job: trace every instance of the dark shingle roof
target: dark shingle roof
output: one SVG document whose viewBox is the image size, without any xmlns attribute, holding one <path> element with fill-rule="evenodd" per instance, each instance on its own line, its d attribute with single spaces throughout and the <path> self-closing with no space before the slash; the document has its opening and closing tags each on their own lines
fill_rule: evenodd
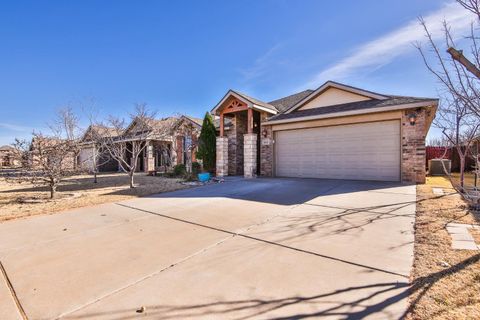
<svg viewBox="0 0 480 320">
<path fill-rule="evenodd" d="M 273 121 L 290 119 L 327 114 L 350 111 L 372 109 L 373 112 L 377 108 L 379 108 L 400 105 L 421 102 L 434 101 L 438 99 L 426 98 L 421 98 L 401 96 L 389 96 L 389 98 L 381 100 L 375 100 L 377 99 L 354 102 L 336 105 L 328 106 L 296 111 L 289 113 L 284 113 L 276 115 L 268 119 L 268 121 Z"/>
<path fill-rule="evenodd" d="M 283 98 L 281 98 L 270 102 L 268 103 L 272 105 L 281 113 L 285 111 L 293 106 L 306 97 L 311 94 L 314 90 L 309 89 L 304 91 L 293 94 Z"/>
</svg>

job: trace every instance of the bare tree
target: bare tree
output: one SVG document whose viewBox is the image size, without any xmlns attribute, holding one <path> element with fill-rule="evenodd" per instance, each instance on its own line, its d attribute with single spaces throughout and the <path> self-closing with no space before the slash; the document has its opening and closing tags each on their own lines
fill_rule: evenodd
<svg viewBox="0 0 480 320">
<path fill-rule="evenodd" d="M 14 145 L 19 151 L 18 156 L 22 166 L 20 172 L 15 178 L 19 182 L 29 182 L 35 185 L 44 186 L 48 186 L 50 193 L 50 198 L 54 198 L 59 184 L 65 178 L 79 172 L 75 163 L 78 152 L 78 141 L 75 133 L 78 127 L 78 119 L 70 108 L 58 110 L 56 119 L 50 126 L 52 134 L 48 136 L 41 133 L 33 133 L 32 141 L 20 140 L 16 140 Z"/>
<path fill-rule="evenodd" d="M 420 22 L 424 29 L 428 44 L 428 53 L 420 44 L 416 45 L 428 70 L 434 75 L 441 85 L 440 92 L 443 97 L 433 125 L 441 129 L 443 135 L 449 145 L 456 149 L 460 159 L 460 187 L 464 192 L 464 182 L 465 160 L 472 144 L 479 132 L 480 124 L 480 81 L 473 67 L 466 62 L 462 52 L 457 52 L 453 35 L 447 21 L 443 21 L 443 32 L 444 38 L 443 45 L 436 43 L 424 20 L 420 18 Z M 470 33 L 465 39 L 469 40 L 471 45 L 471 55 L 476 64 L 480 64 L 480 49 L 478 45 L 477 25 L 480 20 L 478 0 L 457 0 L 458 3 L 468 10 L 477 15 L 478 19 L 471 27 Z M 431 61 L 429 53 L 433 56 L 433 62 Z"/>
<path fill-rule="evenodd" d="M 147 146 L 147 140 L 151 137 L 152 131 L 151 123 L 154 118 L 154 114 L 148 110 L 146 104 L 137 104 L 134 111 L 130 116 L 131 120 L 130 125 L 123 119 L 111 115 L 105 123 L 99 123 L 95 125 L 111 128 L 103 134 L 99 134 L 94 131 L 92 138 L 99 147 L 107 151 L 113 159 L 117 161 L 120 169 L 129 175 L 129 179 L 130 188 L 134 188 L 134 174 L 138 167 L 138 161 L 140 156 Z"/>
<path fill-rule="evenodd" d="M 480 126 L 480 122 L 474 113 L 465 105 L 461 101 L 455 97 L 444 96 L 437 112 L 437 116 L 434 121 L 434 125 L 442 130 L 442 133 L 445 138 L 446 142 L 456 150 L 460 161 L 460 187 L 463 192 L 464 190 L 464 182 L 465 164 L 473 143 L 479 132 Z"/>
</svg>

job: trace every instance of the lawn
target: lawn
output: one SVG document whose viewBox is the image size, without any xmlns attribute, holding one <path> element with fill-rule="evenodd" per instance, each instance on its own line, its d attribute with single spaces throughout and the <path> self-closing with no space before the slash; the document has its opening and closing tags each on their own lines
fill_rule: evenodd
<svg viewBox="0 0 480 320">
<path fill-rule="evenodd" d="M 467 207 L 460 195 L 453 190 L 447 179 L 442 177 L 430 177 L 425 185 L 417 185 L 417 208 L 415 228 L 414 264 L 411 277 L 412 285 L 412 294 L 410 298 L 410 306 L 409 319 L 480 319 L 480 251 L 458 250 L 451 249 L 451 238 L 444 226 L 449 222 L 470 223 L 479 223 L 478 218 L 473 212 L 468 211 Z M 432 187 L 442 187 L 446 192 L 446 196 L 438 196 L 433 194 Z M 476 241 L 480 241 L 480 236 L 475 234 Z"/>
<path fill-rule="evenodd" d="M 473 172 L 466 172 L 464 177 L 466 186 L 475 186 L 475 176 Z M 460 179 L 460 174 L 458 173 L 452 173 L 452 179 L 457 183 L 459 183 Z M 477 187 L 479 184 L 479 182 L 477 182 Z"/>
<path fill-rule="evenodd" d="M 68 178 L 59 186 L 57 199 L 49 200 L 49 193 L 47 189 L 43 187 L 37 187 L 30 184 L 21 184 L 0 179 L 0 221 L 2 221 L 39 214 L 50 214 L 74 208 L 89 206 L 103 203 L 112 202 L 159 193 L 183 189 L 189 187 L 181 183 L 182 179 L 177 179 L 154 176 L 148 176 L 143 173 L 136 174 L 135 179 L 136 188 L 130 190 L 128 175 L 120 173 L 107 173 L 98 175 L 98 183 L 93 183 L 93 177 L 89 175 L 80 175 Z"/>
</svg>

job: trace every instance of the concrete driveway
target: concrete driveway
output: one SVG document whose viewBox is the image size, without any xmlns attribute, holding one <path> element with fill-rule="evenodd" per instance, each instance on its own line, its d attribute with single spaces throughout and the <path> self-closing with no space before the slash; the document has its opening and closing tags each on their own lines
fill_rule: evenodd
<svg viewBox="0 0 480 320">
<path fill-rule="evenodd" d="M 133 319 L 139 317 L 157 319 L 297 319 L 321 317 L 336 319 L 399 319 L 406 310 L 408 282 L 413 253 L 413 228 L 415 209 L 415 187 L 391 183 L 302 179 L 231 179 L 224 183 L 121 202 L 80 209 L 49 216 L 41 216 L 0 224 L 0 260 L 21 306 L 29 319 Z M 21 319 L 7 280 L 0 275 L 0 319 Z"/>
</svg>

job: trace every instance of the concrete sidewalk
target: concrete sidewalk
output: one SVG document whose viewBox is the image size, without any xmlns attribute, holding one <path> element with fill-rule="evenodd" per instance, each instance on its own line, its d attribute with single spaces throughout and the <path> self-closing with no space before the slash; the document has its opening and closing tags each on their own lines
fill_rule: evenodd
<svg viewBox="0 0 480 320">
<path fill-rule="evenodd" d="M 22 305 L 30 319 L 64 318 L 69 319 L 128 319 L 138 317 L 192 319 L 207 318 L 283 318 L 315 316 L 356 319 L 361 318 L 398 319 L 406 309 L 406 292 L 413 253 L 413 226 L 415 210 L 415 187 L 389 183 L 303 179 L 243 179 L 225 183 L 100 206 L 75 210 L 57 215 L 36 217 L 0 224 L 0 260 L 4 265 Z M 13 305 L 2 298 L 5 294 L 0 285 L 0 310 Z M 135 311 L 143 306 L 145 310 L 142 314 Z"/>
</svg>

